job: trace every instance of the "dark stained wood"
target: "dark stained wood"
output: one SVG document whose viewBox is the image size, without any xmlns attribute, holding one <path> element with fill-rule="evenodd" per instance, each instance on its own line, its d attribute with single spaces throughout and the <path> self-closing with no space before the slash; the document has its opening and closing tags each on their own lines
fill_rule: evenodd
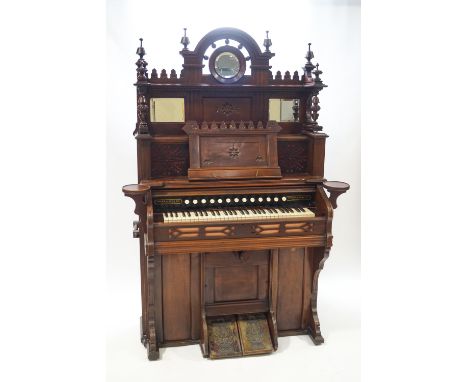
<svg viewBox="0 0 468 382">
<path fill-rule="evenodd" d="M 261 121 L 255 125 L 252 121 L 235 123 L 235 121 L 218 123 L 214 122 L 210 123 L 203 121 L 200 125 L 195 121 L 190 121 L 182 128 L 189 136 L 190 166 L 187 177 L 191 180 L 209 179 L 214 180 L 222 179 L 281 178 L 281 171 L 278 166 L 277 147 L 277 133 L 282 129 L 275 121 L 268 121 L 264 127 Z"/>
<path fill-rule="evenodd" d="M 205 257 L 205 303 L 223 303 L 231 301 L 254 300 L 265 300 L 267 295 L 268 285 L 269 251 L 236 251 L 238 252 L 215 253 L 211 253 Z"/>
<path fill-rule="evenodd" d="M 191 308 L 190 297 L 190 269 L 190 254 L 181 254 L 179 255 L 167 256 L 163 258 L 162 265 L 162 269 L 163 301 L 177 301 L 177 304 L 164 304 L 163 309 L 163 315 L 164 337 L 168 340 L 181 340 L 191 338 L 191 316 L 190 312 Z"/>
<path fill-rule="evenodd" d="M 278 330 L 284 330 L 297 329 L 301 328 L 303 297 L 303 278 L 304 248 L 285 248 L 279 250 L 278 279 L 279 279 L 278 292 L 277 319 Z"/>
<path fill-rule="evenodd" d="M 195 340 L 200 338 L 200 322 L 201 318 L 200 314 L 201 298 L 200 282 L 201 278 L 200 271 L 200 254 L 196 253 L 191 253 L 190 266 L 191 266 L 190 273 L 190 292 L 191 314 L 191 338 Z"/>
<path fill-rule="evenodd" d="M 341 194 L 346 192 L 350 187 L 350 185 L 344 182 L 332 181 L 328 181 L 323 183 L 323 187 L 328 191 L 330 192 L 330 196 L 329 198 L 332 205 L 334 209 L 337 208 L 337 204 L 336 200 Z"/>
<path fill-rule="evenodd" d="M 142 306 L 140 338 L 151 361 L 159 358 L 159 348 L 199 343 L 203 357 L 223 356 L 222 341 L 210 323 L 231 322 L 231 334 L 238 335 L 240 347 L 232 355 L 244 355 L 268 352 L 278 349 L 278 336 L 308 334 L 316 345 L 324 342 L 317 310 L 318 278 L 333 245 L 332 222 L 337 197 L 349 189 L 348 183 L 327 181 L 324 176 L 326 135 L 318 121 L 320 108 L 319 93 L 326 87 L 309 45 L 303 74 L 293 70 L 272 74 L 270 60 L 276 55 L 270 51 L 272 41 L 267 34 L 262 49 L 250 35 L 236 28 L 220 28 L 207 33 L 192 49 L 186 30 L 181 40 L 182 69 L 153 68 L 149 77 L 142 39 L 137 51 L 136 124 L 132 128 L 137 144 L 138 184 L 123 186 L 122 191 L 135 202 L 135 213 L 138 217 L 133 226 L 133 236 L 139 238 Z M 168 222 L 164 214 L 181 211 L 205 213 L 208 199 L 225 200 L 243 197 L 254 198 L 248 208 L 307 208 L 316 215 L 268 220 L 259 219 L 215 221 Z M 149 107 L 152 98 L 183 98 L 186 119 L 182 122 L 151 122 Z M 227 50 L 239 57 L 240 75 L 226 81 L 215 74 L 214 63 L 217 54 Z M 269 102 L 271 98 L 298 100 L 293 107 L 294 122 L 269 122 Z M 274 205 L 259 202 L 275 196 L 288 197 Z M 231 208 L 225 204 L 216 208 L 227 213 Z M 213 74 L 202 74 L 206 63 Z M 215 54 L 205 58 L 209 47 L 214 49 Z M 244 75 L 248 64 L 252 74 Z M 184 200 L 192 201 L 189 210 Z"/>
</svg>

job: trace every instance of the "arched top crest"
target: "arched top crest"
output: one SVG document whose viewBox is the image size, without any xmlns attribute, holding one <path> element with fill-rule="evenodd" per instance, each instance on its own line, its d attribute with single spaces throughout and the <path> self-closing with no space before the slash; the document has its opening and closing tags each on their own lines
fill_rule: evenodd
<svg viewBox="0 0 468 382">
<path fill-rule="evenodd" d="M 232 39 L 238 42 L 243 45 L 250 55 L 252 62 L 263 55 L 259 46 L 255 40 L 251 36 L 245 32 L 239 29 L 235 28 L 219 28 L 209 32 L 199 41 L 194 50 L 193 53 L 202 60 L 203 56 L 206 51 L 210 46 L 213 42 L 223 39 Z M 272 57 L 275 54 L 269 53 L 268 58 Z"/>
</svg>

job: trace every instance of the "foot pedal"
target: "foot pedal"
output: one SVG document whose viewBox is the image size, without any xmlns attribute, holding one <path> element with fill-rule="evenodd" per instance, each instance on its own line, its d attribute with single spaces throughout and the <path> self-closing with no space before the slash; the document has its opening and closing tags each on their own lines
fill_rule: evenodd
<svg viewBox="0 0 468 382">
<path fill-rule="evenodd" d="M 249 355 L 264 354 L 273 352 L 273 347 L 268 324 L 266 316 L 263 314 L 250 314 L 248 315 L 239 315 L 237 319 L 238 327 L 243 351 L 243 355 Z"/>
<path fill-rule="evenodd" d="M 235 316 L 228 316 L 224 317 L 218 317 L 207 319 L 208 328 L 209 346 L 209 357 L 213 359 L 242 356 L 242 351 L 239 339 L 237 324 Z"/>
<path fill-rule="evenodd" d="M 207 319 L 208 332 L 209 358 L 214 359 L 244 356 L 250 355 L 265 354 L 273 352 L 273 347 L 268 324 L 265 314 L 245 314 L 236 316 L 213 317 Z"/>
</svg>

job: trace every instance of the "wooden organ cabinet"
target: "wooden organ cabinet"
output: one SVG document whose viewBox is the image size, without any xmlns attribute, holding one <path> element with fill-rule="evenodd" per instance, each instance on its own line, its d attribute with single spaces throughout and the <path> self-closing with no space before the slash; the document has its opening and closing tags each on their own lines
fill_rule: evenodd
<svg viewBox="0 0 468 382">
<path fill-rule="evenodd" d="M 160 347 L 200 343 L 203 357 L 218 358 L 270 353 L 277 349 L 279 336 L 308 334 L 316 345 L 323 342 L 317 311 L 318 277 L 332 245 L 332 219 L 337 197 L 350 187 L 344 182 L 328 182 L 324 177 L 325 143 L 327 136 L 317 122 L 319 107 L 318 93 L 325 87 L 320 77 L 319 65 L 311 62 L 313 55 L 309 43 L 303 75 L 288 72 L 271 74 L 269 61 L 275 55 L 269 50 L 272 43 L 267 31 L 263 51 L 251 36 L 238 29 L 221 27 L 206 34 L 192 51 L 187 48 L 189 41 L 185 31 L 182 41 L 183 68 L 178 78 L 175 70 L 148 71 L 142 40 L 137 51 L 137 121 L 134 133 L 137 144 L 138 166 L 138 184 L 123 186 L 123 193 L 134 200 L 139 218 L 134 224 L 133 234 L 140 242 L 141 290 L 142 301 L 141 338 L 150 360 L 158 359 Z M 203 74 L 206 60 L 210 73 Z"/>
</svg>

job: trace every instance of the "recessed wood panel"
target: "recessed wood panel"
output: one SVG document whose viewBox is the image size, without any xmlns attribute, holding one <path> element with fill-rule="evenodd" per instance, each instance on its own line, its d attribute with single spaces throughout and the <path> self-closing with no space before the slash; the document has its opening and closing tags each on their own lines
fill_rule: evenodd
<svg viewBox="0 0 468 382">
<path fill-rule="evenodd" d="M 304 248 L 285 248 L 279 250 L 278 275 L 278 290 L 277 313 L 277 320 L 278 330 L 284 330 L 299 329 L 301 326 L 303 298 L 303 274 L 304 252 Z"/>
<path fill-rule="evenodd" d="M 190 286 L 190 271 L 191 267 L 190 258 L 190 254 L 178 255 L 164 256 L 163 259 L 162 275 L 163 279 L 163 327 L 165 340 L 182 340 L 191 338 L 191 317 Z"/>
<path fill-rule="evenodd" d="M 208 304 L 239 301 L 250 300 L 265 300 L 268 295 L 269 275 L 268 271 L 269 261 L 269 251 L 242 251 L 238 252 L 229 252 L 205 254 L 205 261 L 204 281 L 205 289 L 205 303 Z"/>
<path fill-rule="evenodd" d="M 215 302 L 242 300 L 251 299 L 256 299 L 258 295 L 258 266 L 236 266 L 234 267 L 223 267 L 214 269 Z"/>
<path fill-rule="evenodd" d="M 268 137 L 259 135 L 251 136 L 233 135 L 231 136 L 214 136 L 200 137 L 199 150 L 200 148 L 200 165 L 202 168 L 213 167 L 227 167 L 248 166 L 259 167 L 267 165 Z M 216 150 L 213 149 L 215 146 Z"/>
<path fill-rule="evenodd" d="M 233 120 L 237 121 L 242 120 L 246 121 L 252 119 L 251 114 L 251 104 L 252 102 L 250 98 L 230 98 L 218 97 L 216 98 L 203 98 L 203 120 L 208 121 L 228 121 Z"/>
</svg>

